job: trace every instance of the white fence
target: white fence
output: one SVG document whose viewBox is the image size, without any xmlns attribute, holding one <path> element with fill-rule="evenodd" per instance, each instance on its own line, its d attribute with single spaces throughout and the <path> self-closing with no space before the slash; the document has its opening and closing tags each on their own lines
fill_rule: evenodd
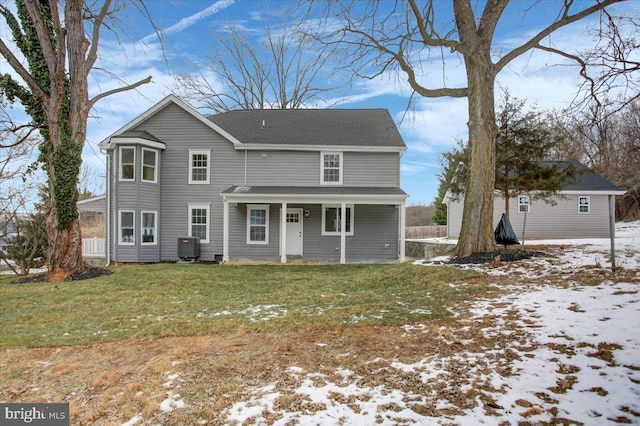
<svg viewBox="0 0 640 426">
<path fill-rule="evenodd" d="M 105 257 L 105 238 L 82 238 L 82 246 L 83 256 L 88 257 Z"/>
<path fill-rule="evenodd" d="M 405 238 L 410 239 L 420 239 L 442 237 L 447 237 L 447 225 L 439 225 L 437 226 L 427 226 L 405 227 Z"/>
</svg>

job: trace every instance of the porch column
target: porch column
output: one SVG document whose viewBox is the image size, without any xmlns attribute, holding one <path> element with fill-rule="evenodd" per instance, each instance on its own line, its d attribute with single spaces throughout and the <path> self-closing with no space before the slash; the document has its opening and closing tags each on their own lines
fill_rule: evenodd
<svg viewBox="0 0 640 426">
<path fill-rule="evenodd" d="M 346 264 L 346 205 L 343 201 L 340 208 L 340 218 L 341 224 L 340 231 L 341 229 L 340 238 L 340 264 Z M 353 215 L 353 210 L 352 213 Z"/>
<path fill-rule="evenodd" d="M 283 202 L 281 207 L 280 228 L 280 235 L 281 263 L 283 264 L 287 263 L 286 250 L 286 242 L 287 234 L 286 236 L 287 212 L 287 203 Z"/>
<path fill-rule="evenodd" d="M 223 198 L 223 257 L 222 262 L 229 262 L 229 209 L 228 200 L 225 198 Z"/>
<path fill-rule="evenodd" d="M 399 262 L 403 262 L 406 260 L 405 255 L 405 237 L 406 215 L 405 204 L 404 202 L 399 205 L 398 204 L 399 212 Z"/>
</svg>

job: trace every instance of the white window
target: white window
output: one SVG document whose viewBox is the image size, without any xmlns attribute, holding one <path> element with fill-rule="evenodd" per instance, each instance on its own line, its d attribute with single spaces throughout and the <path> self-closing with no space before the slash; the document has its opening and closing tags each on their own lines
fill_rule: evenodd
<svg viewBox="0 0 640 426">
<path fill-rule="evenodd" d="M 119 210 L 119 245 L 135 245 L 135 212 L 127 210 Z"/>
<path fill-rule="evenodd" d="M 342 157 L 343 157 L 341 152 L 321 152 L 321 184 L 328 185 L 342 185 L 342 180 L 343 164 Z"/>
<path fill-rule="evenodd" d="M 583 214 L 589 214 L 590 212 L 590 197 L 588 196 L 582 196 L 578 197 L 578 213 Z"/>
<path fill-rule="evenodd" d="M 521 213 L 529 213 L 530 209 L 530 200 L 529 196 L 525 195 L 521 195 L 519 196 L 518 197 L 518 212 Z"/>
<path fill-rule="evenodd" d="M 141 211 L 141 245 L 157 245 L 157 215 L 155 211 Z"/>
<path fill-rule="evenodd" d="M 326 236 L 337 235 L 341 235 L 341 209 L 340 205 L 323 205 L 322 216 L 322 235 Z M 345 209 L 345 215 L 346 230 L 345 228 L 346 235 L 350 236 L 354 235 L 354 223 L 353 206 L 347 205 Z"/>
<path fill-rule="evenodd" d="M 269 244 L 269 205 L 247 205 L 247 244 Z"/>
<path fill-rule="evenodd" d="M 206 150 L 189 150 L 189 177 L 188 184 L 210 184 L 209 169 L 209 165 L 210 151 Z"/>
<path fill-rule="evenodd" d="M 158 158 L 157 151 L 143 148 L 142 151 L 142 181 L 155 183 L 157 180 L 157 162 Z"/>
<path fill-rule="evenodd" d="M 210 205 L 189 205 L 189 220 L 188 222 L 189 236 L 194 237 L 199 237 L 201 243 L 209 243 L 210 217 Z"/>
<path fill-rule="evenodd" d="M 119 181 L 135 181 L 135 147 L 120 147 L 119 152 L 120 164 L 120 168 Z"/>
</svg>

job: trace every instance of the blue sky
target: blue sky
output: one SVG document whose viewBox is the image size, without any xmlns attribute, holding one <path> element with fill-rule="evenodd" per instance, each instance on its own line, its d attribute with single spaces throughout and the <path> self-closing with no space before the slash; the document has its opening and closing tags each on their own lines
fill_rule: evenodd
<svg viewBox="0 0 640 426">
<path fill-rule="evenodd" d="M 123 17 L 118 38 L 105 31 L 100 48 L 100 66 L 110 70 L 123 81 L 115 80 L 112 75 L 96 74 L 90 82 L 93 94 L 139 80 L 149 75 L 153 77 L 152 82 L 136 91 L 119 94 L 100 101 L 92 113 L 93 118 L 89 122 L 87 143 L 83 156 L 84 162 L 99 173 L 104 173 L 104 159 L 96 146 L 100 141 L 173 91 L 175 74 L 192 73 L 195 65 L 211 52 L 211 31 L 223 31 L 231 23 L 243 28 L 258 41 L 263 31 L 265 21 L 273 10 L 288 4 L 284 1 L 194 0 L 152 1 L 145 2 L 155 24 L 164 33 L 164 52 L 153 30 L 147 21 L 131 10 Z M 439 98 L 435 99 L 415 98 L 413 113 L 404 116 L 410 91 L 402 78 L 386 75 L 376 80 L 356 82 L 336 108 L 387 108 L 395 119 L 408 146 L 401 163 L 401 186 L 410 196 L 408 204 L 429 204 L 434 200 L 438 186 L 437 175 L 440 171 L 439 156 L 455 145 L 456 138 L 466 139 L 467 131 L 466 99 Z M 525 55 L 515 61 L 497 77 L 497 90 L 508 88 L 512 95 L 540 108 L 563 108 L 571 102 L 581 81 L 576 67 L 546 53 L 534 52 Z M 556 16 L 558 3 L 546 0 L 530 10 L 531 2 L 515 1 L 505 12 L 493 43 L 499 51 L 508 51 L 545 26 Z M 592 19 L 577 23 L 553 35 L 550 42 L 557 47 L 574 51 L 586 48 L 593 43 L 586 26 L 596 23 Z M 448 63 L 445 79 L 451 87 L 464 84 L 464 66 L 455 60 Z M 442 87 L 442 64 L 437 62 L 426 68 L 433 88 Z M 618 7 L 617 11 L 638 13 L 638 5 L 632 2 Z M 578 7 L 589 7 L 592 1 L 578 0 Z M 436 7 L 450 7 L 448 1 L 436 1 Z M 7 72 L 8 65 L 0 61 L 0 72 Z M 451 17 L 446 12 L 441 18 L 446 22 Z M 5 30 L 0 30 L 0 35 L 6 40 Z"/>
</svg>

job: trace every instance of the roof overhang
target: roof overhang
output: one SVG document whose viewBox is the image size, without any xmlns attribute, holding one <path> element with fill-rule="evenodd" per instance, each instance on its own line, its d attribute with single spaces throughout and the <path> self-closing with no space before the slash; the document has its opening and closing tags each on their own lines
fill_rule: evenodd
<svg viewBox="0 0 640 426">
<path fill-rule="evenodd" d="M 564 195 L 619 195 L 623 195 L 627 193 L 627 191 L 621 190 L 564 190 L 557 193 Z"/>
<path fill-rule="evenodd" d="M 108 143 L 103 146 L 102 143 L 100 146 L 106 149 L 112 149 L 118 145 L 140 145 L 148 147 L 157 149 L 164 150 L 166 147 L 165 143 L 156 140 L 152 140 L 141 137 L 114 136 L 110 138 Z"/>
<path fill-rule="evenodd" d="M 244 186 L 233 186 L 220 194 L 226 201 L 234 203 L 302 203 L 325 204 L 341 203 L 358 204 L 392 204 L 396 205 L 403 204 L 408 196 L 404 191 L 396 187 L 374 187 L 342 187 L 338 188 L 316 187 L 266 187 Z"/>
<path fill-rule="evenodd" d="M 236 150 L 276 150 L 281 151 L 285 150 L 294 151 L 325 151 L 348 152 L 363 152 L 386 153 L 402 153 L 406 151 L 407 147 L 381 146 L 378 147 L 374 146 L 336 145 L 315 145 L 293 144 L 258 144 L 244 143 L 239 145 L 234 146 Z"/>
</svg>

